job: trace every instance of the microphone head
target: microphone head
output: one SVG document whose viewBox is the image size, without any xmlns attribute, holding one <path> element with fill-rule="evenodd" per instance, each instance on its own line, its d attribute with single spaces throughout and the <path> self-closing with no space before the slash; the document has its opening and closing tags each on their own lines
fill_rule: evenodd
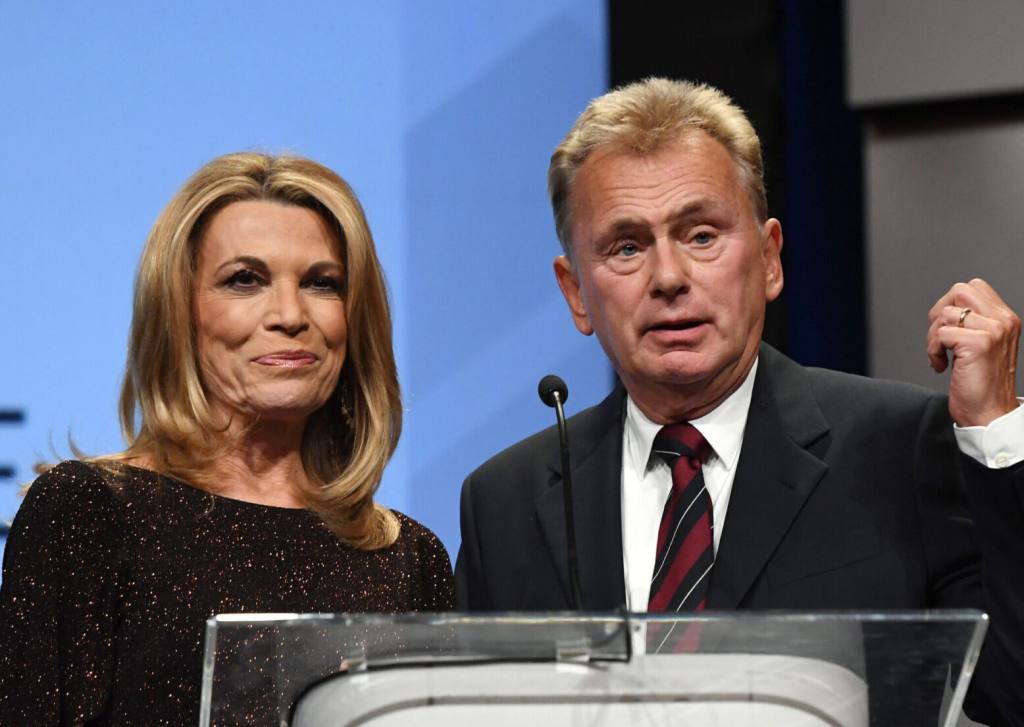
<svg viewBox="0 0 1024 727">
<path fill-rule="evenodd" d="M 550 407 L 556 406 L 555 393 L 557 393 L 562 404 L 567 401 L 568 393 L 567 386 L 563 380 L 556 375 L 550 374 L 541 379 L 538 385 L 538 393 L 542 401 Z"/>
</svg>

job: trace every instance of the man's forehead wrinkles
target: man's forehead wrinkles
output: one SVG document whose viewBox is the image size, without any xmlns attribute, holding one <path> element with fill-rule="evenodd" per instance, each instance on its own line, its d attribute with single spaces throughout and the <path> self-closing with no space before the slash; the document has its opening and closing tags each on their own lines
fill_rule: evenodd
<svg viewBox="0 0 1024 727">
<path fill-rule="evenodd" d="M 611 213 L 623 208 L 649 209 L 660 209 L 680 198 L 672 207 L 678 207 L 689 203 L 686 198 L 694 197 L 685 189 L 691 185 L 683 179 L 668 185 L 662 184 L 640 187 L 631 185 L 611 186 L 598 190 L 592 195 L 591 207 Z M 701 197 L 706 196 L 698 193 Z"/>
<path fill-rule="evenodd" d="M 714 197 L 728 194 L 731 180 L 714 173 L 710 170 L 696 169 L 681 170 L 676 169 L 668 173 L 660 175 L 609 172 L 595 184 L 588 185 L 595 202 L 616 203 L 616 198 L 621 197 L 625 200 L 639 200 L 645 202 L 664 202 L 667 198 L 677 195 L 685 195 L 689 197 Z"/>
</svg>

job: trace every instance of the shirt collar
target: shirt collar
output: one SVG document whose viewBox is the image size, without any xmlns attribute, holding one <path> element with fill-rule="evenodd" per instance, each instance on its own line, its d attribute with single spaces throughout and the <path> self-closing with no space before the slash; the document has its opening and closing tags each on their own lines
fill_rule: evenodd
<svg viewBox="0 0 1024 727">
<path fill-rule="evenodd" d="M 713 456 L 730 472 L 737 464 L 750 405 L 758 362 L 756 358 L 748 374 L 738 388 L 709 413 L 690 422 L 705 438 L 713 450 Z M 625 454 L 633 471 L 642 472 L 647 470 L 654 438 L 663 426 L 652 421 L 643 413 L 630 396 L 627 396 L 627 409 L 625 425 L 627 436 L 627 450 Z"/>
</svg>

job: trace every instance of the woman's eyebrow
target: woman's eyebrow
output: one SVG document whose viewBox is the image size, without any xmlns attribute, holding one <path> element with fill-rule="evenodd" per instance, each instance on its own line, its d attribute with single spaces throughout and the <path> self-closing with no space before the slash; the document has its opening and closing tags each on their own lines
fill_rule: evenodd
<svg viewBox="0 0 1024 727">
<path fill-rule="evenodd" d="M 268 268 L 264 260 L 255 256 L 241 255 L 226 261 L 217 267 L 216 272 L 220 272 L 223 268 L 240 263 L 254 267 L 264 269 Z"/>
</svg>

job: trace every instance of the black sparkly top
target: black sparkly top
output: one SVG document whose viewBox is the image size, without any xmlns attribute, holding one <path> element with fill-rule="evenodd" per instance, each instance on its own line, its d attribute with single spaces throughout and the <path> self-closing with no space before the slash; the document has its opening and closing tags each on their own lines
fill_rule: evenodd
<svg viewBox="0 0 1024 727">
<path fill-rule="evenodd" d="M 340 543 L 316 515 L 306 510 L 272 507 L 216 496 L 175 479 L 128 466 L 115 478 L 86 463 L 65 461 L 34 482 L 15 519 L 6 546 L 0 590 L 0 725 L 194 725 L 198 722 L 205 620 L 213 614 L 236 612 L 378 612 L 443 611 L 453 608 L 453 585 L 449 557 L 435 534 L 400 513 L 401 533 L 393 547 L 363 552 Z"/>
</svg>

